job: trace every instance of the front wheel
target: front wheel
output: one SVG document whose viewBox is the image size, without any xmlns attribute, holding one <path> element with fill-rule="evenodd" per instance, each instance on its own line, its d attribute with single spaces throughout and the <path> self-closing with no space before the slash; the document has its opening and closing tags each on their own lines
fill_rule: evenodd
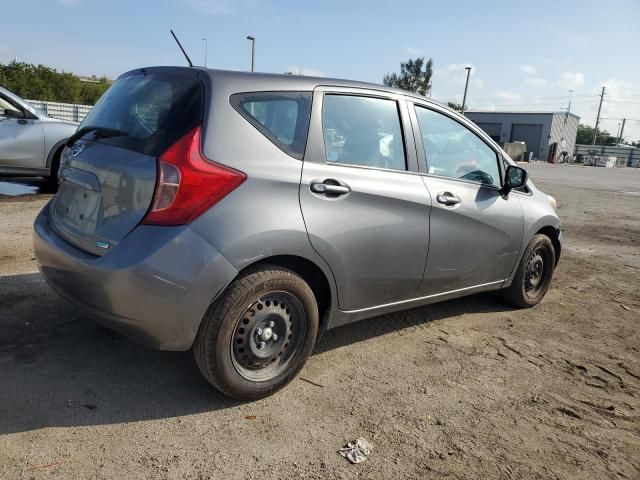
<svg viewBox="0 0 640 480">
<path fill-rule="evenodd" d="M 194 344 L 194 355 L 200 371 L 211 385 L 226 395 L 240 399 L 255 399 L 268 396 L 288 384 L 302 368 L 313 349 L 318 329 L 319 317 L 315 296 L 306 282 L 292 271 L 276 266 L 264 266 L 259 269 L 250 271 L 233 282 L 221 297 L 210 307 L 203 320 Z"/>
<path fill-rule="evenodd" d="M 551 239 L 545 235 L 539 234 L 532 239 L 521 260 L 511 285 L 503 291 L 503 296 L 508 302 L 520 307 L 532 307 L 539 303 L 545 295 L 550 286 L 555 265 L 555 250 Z"/>
<path fill-rule="evenodd" d="M 62 148 L 55 153 L 51 163 L 49 175 L 46 180 L 48 185 L 53 191 L 57 190 L 58 184 L 58 175 L 59 171 Z"/>
</svg>

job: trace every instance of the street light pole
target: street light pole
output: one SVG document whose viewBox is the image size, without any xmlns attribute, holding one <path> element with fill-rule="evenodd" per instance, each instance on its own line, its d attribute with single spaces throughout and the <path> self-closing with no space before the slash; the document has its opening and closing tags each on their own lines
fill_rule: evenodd
<svg viewBox="0 0 640 480">
<path fill-rule="evenodd" d="M 470 75 L 471 67 L 464 67 L 467 72 L 467 74 L 465 86 L 463 98 L 461 113 L 464 117 L 464 112 L 465 110 L 467 93 L 469 80 Z"/>
<path fill-rule="evenodd" d="M 255 72 L 255 37 L 251 36 L 247 36 L 246 38 L 251 41 L 252 45 L 251 56 L 251 72 Z"/>
<path fill-rule="evenodd" d="M 207 65 L 208 42 L 207 38 L 202 38 L 202 42 L 203 41 L 205 46 L 204 61 L 204 66 L 206 69 Z"/>
</svg>

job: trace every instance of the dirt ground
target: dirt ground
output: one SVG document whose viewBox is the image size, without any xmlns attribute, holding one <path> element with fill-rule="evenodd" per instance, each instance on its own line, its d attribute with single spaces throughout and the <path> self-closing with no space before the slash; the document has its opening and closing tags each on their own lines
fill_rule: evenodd
<svg viewBox="0 0 640 480">
<path fill-rule="evenodd" d="M 222 397 L 199 376 L 191 353 L 156 352 L 136 345 L 88 320 L 53 294 L 36 271 L 30 236 L 31 223 L 47 195 L 0 199 L 0 478 L 91 478 L 102 479 L 139 478 L 481 478 L 640 479 L 640 170 L 534 165 L 529 168 L 536 185 L 557 198 L 564 231 L 564 252 L 551 289 L 542 304 L 531 310 L 513 310 L 494 295 L 481 295 L 372 319 L 328 332 L 298 379 L 287 388 L 266 400 L 240 404 Z M 362 435 L 374 445 L 368 462 L 352 466 L 335 451 L 349 440 Z"/>
</svg>

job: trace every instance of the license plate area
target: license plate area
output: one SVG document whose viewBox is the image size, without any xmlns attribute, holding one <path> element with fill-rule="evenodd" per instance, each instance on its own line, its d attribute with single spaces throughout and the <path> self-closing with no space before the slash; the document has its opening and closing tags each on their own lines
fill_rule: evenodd
<svg viewBox="0 0 640 480">
<path fill-rule="evenodd" d="M 95 234 L 100 212 L 101 194 L 95 191 L 87 189 L 74 183 L 62 181 L 59 186 L 59 190 L 56 198 L 55 211 L 56 217 L 63 222 L 86 235 L 93 235 Z"/>
</svg>

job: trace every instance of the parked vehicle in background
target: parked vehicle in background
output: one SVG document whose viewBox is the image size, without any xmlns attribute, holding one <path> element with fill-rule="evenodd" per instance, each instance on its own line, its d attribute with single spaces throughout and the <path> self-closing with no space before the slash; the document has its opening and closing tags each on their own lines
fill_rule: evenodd
<svg viewBox="0 0 640 480">
<path fill-rule="evenodd" d="M 77 123 L 51 118 L 6 89 L 0 87 L 0 176 L 40 176 L 49 177 L 53 183 L 57 180 L 57 174 L 61 153 L 66 141 L 77 129 Z"/>
<path fill-rule="evenodd" d="M 298 373 L 324 330 L 368 317 L 489 290 L 502 290 L 506 299 L 517 306 L 530 307 L 540 302 L 548 289 L 561 249 L 560 224 L 553 199 L 538 190 L 514 162 L 474 123 L 427 98 L 376 85 L 323 78 L 226 72 L 197 68 L 161 67 L 135 70 L 122 75 L 89 113 L 62 153 L 59 192 L 36 218 L 34 241 L 39 268 L 53 289 L 102 323 L 138 341 L 159 349 L 182 350 L 193 349 L 201 373 L 220 391 L 237 398 L 261 398 L 283 387 Z"/>
</svg>

